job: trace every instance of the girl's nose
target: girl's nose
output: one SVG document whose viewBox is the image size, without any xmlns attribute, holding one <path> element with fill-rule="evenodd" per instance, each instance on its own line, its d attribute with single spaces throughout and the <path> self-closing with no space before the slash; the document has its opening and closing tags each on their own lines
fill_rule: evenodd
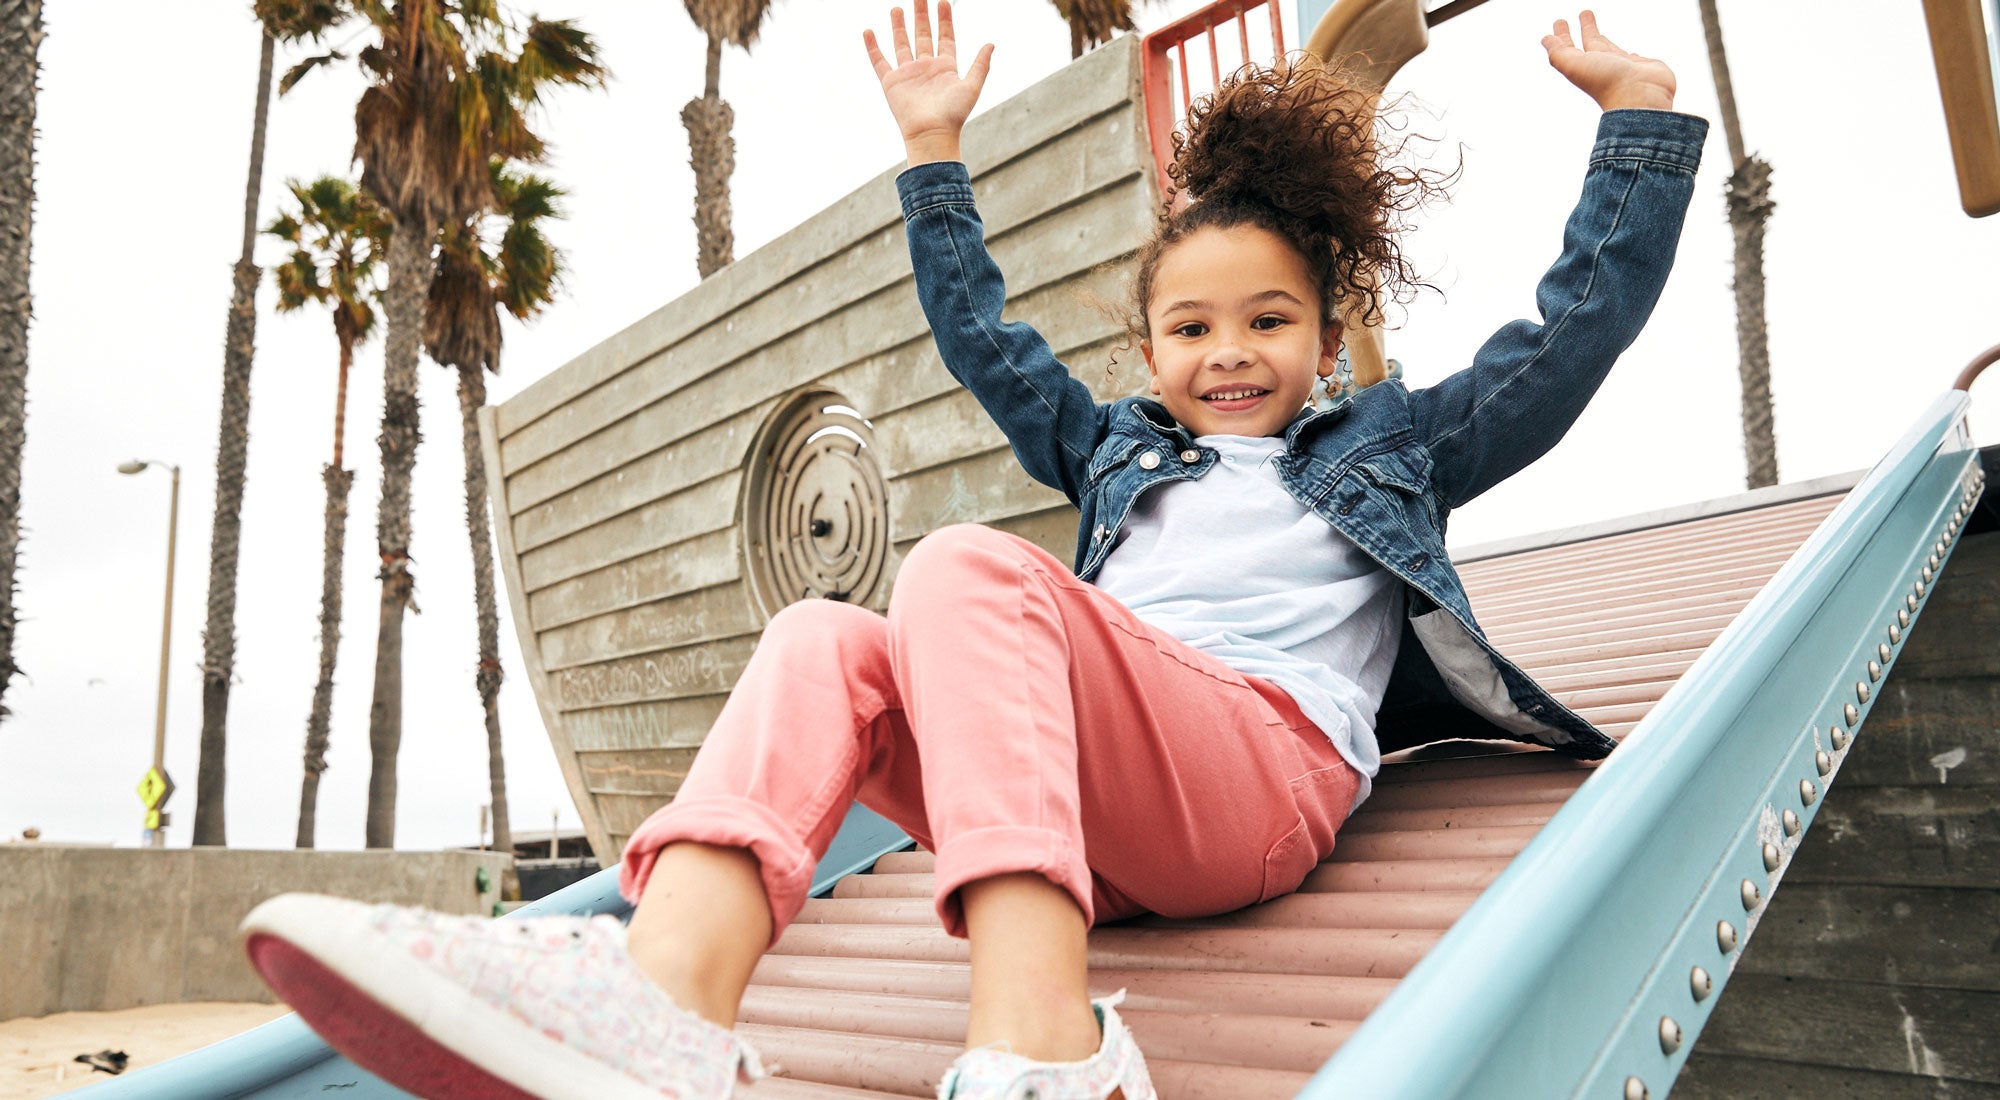
<svg viewBox="0 0 2000 1100">
<path fill-rule="evenodd" d="M 1233 369 L 1248 365 L 1251 358 L 1245 342 L 1232 335 L 1225 335 L 1214 347 L 1209 357 L 1211 365 L 1224 369 Z"/>
</svg>

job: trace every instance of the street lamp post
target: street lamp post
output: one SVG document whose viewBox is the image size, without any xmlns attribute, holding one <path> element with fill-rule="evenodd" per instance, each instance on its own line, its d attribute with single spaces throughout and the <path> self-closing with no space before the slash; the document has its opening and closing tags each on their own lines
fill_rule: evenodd
<svg viewBox="0 0 2000 1100">
<path fill-rule="evenodd" d="M 180 469 L 178 465 L 155 461 L 134 460 L 119 464 L 118 472 L 133 476 L 152 466 L 166 467 L 171 473 L 170 509 L 164 603 L 152 767 L 140 784 L 140 794 L 148 809 L 144 836 L 149 847 L 164 848 L 164 832 L 168 819 L 162 808 L 174 789 L 164 765 L 164 753 L 175 560 L 177 541 L 177 522 Z"/>
</svg>

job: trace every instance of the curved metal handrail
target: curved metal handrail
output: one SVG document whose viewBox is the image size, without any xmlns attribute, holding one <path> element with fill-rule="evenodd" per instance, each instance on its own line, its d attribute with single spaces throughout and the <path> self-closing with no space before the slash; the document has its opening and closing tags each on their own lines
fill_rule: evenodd
<svg viewBox="0 0 2000 1100">
<path fill-rule="evenodd" d="M 2000 358 L 2000 344 L 1996 344 L 1973 358 L 1957 377 L 1952 388 L 1957 391 L 1968 391 L 1975 378 L 1988 366 Z"/>
</svg>

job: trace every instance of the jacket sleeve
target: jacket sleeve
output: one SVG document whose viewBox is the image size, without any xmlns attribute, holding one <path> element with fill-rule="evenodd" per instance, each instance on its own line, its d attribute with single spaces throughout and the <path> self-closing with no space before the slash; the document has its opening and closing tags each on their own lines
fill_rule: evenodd
<svg viewBox="0 0 2000 1100">
<path fill-rule="evenodd" d="M 1604 113 L 1588 164 L 1582 194 L 1564 229 L 1562 252 L 1537 286 L 1536 302 L 1543 321 L 1516 320 L 1502 327 L 1478 350 L 1470 366 L 1410 396 L 1416 432 L 1434 459 L 1434 485 L 1448 508 L 1464 504 L 1549 451 L 1577 419 L 1617 359 L 1639 334 L 1655 305 L 1670 272 L 1707 129 L 1706 120 L 1673 112 L 1624 109 Z"/>
<path fill-rule="evenodd" d="M 1024 470 L 1037 481 L 1063 492 L 1073 505 L 1079 501 L 1091 455 L 1106 432 L 1108 406 L 1098 404 L 1087 386 L 1073 378 L 1042 336 L 1028 324 L 1001 320 L 1006 297 L 1003 275 L 984 245 L 983 232 L 965 165 L 956 161 L 927 163 L 907 169 L 897 179 L 918 296 L 945 367 L 976 399 L 1002 430 Z"/>
</svg>

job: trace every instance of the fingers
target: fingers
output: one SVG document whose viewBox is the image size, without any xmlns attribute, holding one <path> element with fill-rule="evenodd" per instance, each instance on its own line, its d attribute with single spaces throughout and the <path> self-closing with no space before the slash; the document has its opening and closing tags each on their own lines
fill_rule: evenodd
<svg viewBox="0 0 2000 1100">
<path fill-rule="evenodd" d="M 976 95 L 983 85 L 990 68 L 990 62 L 994 49 L 994 45 L 989 43 L 982 46 L 965 75 L 965 81 L 973 86 Z"/>
<path fill-rule="evenodd" d="M 892 38 L 897 64 L 905 64 L 914 60 L 902 8 L 892 8 Z"/>
<path fill-rule="evenodd" d="M 934 52 L 931 24 L 927 0 L 915 0 L 914 8 L 915 14 L 915 35 L 914 50 L 915 56 L 920 58 L 932 56 Z"/>
<path fill-rule="evenodd" d="M 948 0 L 939 0 L 937 19 L 937 32 L 936 49 L 937 55 L 953 63 L 956 69 L 956 47 L 951 5 Z"/>
<path fill-rule="evenodd" d="M 872 65 L 879 79 L 886 79 L 894 69 L 883 54 L 872 30 L 863 30 L 864 45 Z"/>
<path fill-rule="evenodd" d="M 1584 50 L 1605 51 L 1622 54 L 1629 54 L 1599 30 L 1594 12 L 1589 10 L 1584 10 L 1579 17 L 1581 36 Z"/>
</svg>

